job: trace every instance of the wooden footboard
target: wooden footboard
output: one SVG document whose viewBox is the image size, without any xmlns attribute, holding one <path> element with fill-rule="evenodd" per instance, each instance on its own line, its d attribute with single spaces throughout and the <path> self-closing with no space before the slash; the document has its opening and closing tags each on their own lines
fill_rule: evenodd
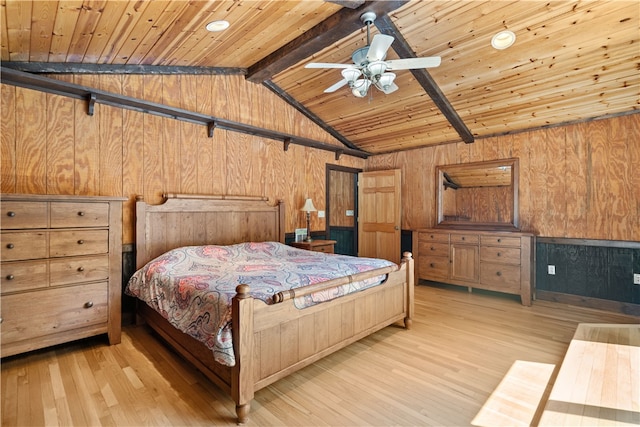
<svg viewBox="0 0 640 427">
<path fill-rule="evenodd" d="M 368 335 L 394 323 L 403 321 L 406 328 L 410 327 L 414 308 L 414 262 L 410 253 L 405 253 L 400 268 L 387 272 L 387 278 L 383 284 L 303 309 L 296 308 L 293 298 L 281 298 L 278 303 L 268 304 L 250 297 L 248 285 L 239 285 L 232 304 L 232 320 L 233 340 L 236 363 L 234 367 L 222 366 L 214 361 L 213 354 L 205 345 L 176 329 L 146 304 L 139 302 L 139 315 L 177 351 L 222 389 L 230 393 L 235 402 L 238 422 L 243 424 L 247 419 L 251 402 L 256 391 Z M 240 231 L 237 236 L 231 236 L 229 228 L 220 225 L 219 221 L 233 219 L 236 214 L 242 223 L 253 222 L 252 211 L 263 221 L 266 217 L 274 226 L 272 230 L 262 230 L 261 235 L 267 239 L 283 241 L 281 204 L 271 208 L 262 198 L 240 199 L 172 196 L 165 205 L 150 206 L 138 201 L 137 234 L 138 268 L 158 254 L 175 247 L 203 243 L 217 244 L 215 229 L 224 231 L 224 245 L 246 240 L 246 232 Z M 178 225 L 178 232 L 152 231 L 151 225 L 166 229 L 168 222 Z M 181 212 L 185 214 L 186 221 L 181 218 Z"/>
<path fill-rule="evenodd" d="M 248 285 L 239 285 L 233 303 L 233 335 L 236 363 L 234 367 L 224 366 L 214 361 L 212 352 L 200 342 L 176 329 L 146 304 L 140 302 L 139 315 L 178 352 L 221 388 L 230 394 L 236 403 L 236 413 L 240 424 L 246 422 L 254 394 L 258 390 L 360 339 L 396 322 L 402 322 L 406 328 L 410 327 L 413 310 L 413 260 L 410 253 L 406 253 L 400 269 L 390 273 L 383 284 L 304 309 L 297 309 L 292 299 L 271 305 L 250 297 Z"/>
</svg>

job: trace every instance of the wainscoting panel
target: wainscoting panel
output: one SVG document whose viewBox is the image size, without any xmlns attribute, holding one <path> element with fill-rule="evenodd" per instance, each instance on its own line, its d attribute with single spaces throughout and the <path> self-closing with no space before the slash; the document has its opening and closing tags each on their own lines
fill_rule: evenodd
<svg viewBox="0 0 640 427">
<path fill-rule="evenodd" d="M 633 283 L 634 274 L 640 274 L 640 242 L 635 242 L 571 239 L 538 238 L 536 246 L 536 283 L 538 299 L 562 300 L 561 294 L 577 296 L 587 305 L 602 308 L 618 307 L 620 311 L 632 314 L 640 312 L 640 286 Z M 555 270 L 555 274 L 550 274 L 550 269 Z"/>
</svg>

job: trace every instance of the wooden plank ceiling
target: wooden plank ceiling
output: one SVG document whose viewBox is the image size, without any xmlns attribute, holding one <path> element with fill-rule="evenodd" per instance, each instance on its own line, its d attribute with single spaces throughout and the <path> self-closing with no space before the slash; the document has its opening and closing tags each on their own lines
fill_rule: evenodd
<svg viewBox="0 0 640 427">
<path fill-rule="evenodd" d="M 503 134 L 571 122 L 638 112 L 640 108 L 640 8 L 637 0 L 563 1 L 435 1 L 258 1 L 123 1 L 85 0 L 41 1 L 1 0 L 1 58 L 3 65 L 44 73 L 49 66 L 61 71 L 124 72 L 135 66 L 156 67 L 163 72 L 178 72 L 185 67 L 210 67 L 212 72 L 244 72 L 250 81 L 266 84 L 349 146 L 375 154 Z M 373 88 L 365 98 L 355 98 L 346 86 L 330 94 L 322 91 L 341 79 L 340 69 L 304 69 L 306 62 L 350 63 L 353 50 L 366 45 L 366 31 L 359 18 L 363 11 L 374 9 L 378 15 L 371 32 L 396 35 L 387 58 L 441 56 L 440 67 L 414 71 L 396 71 L 399 90 L 387 96 Z M 507 50 L 496 50 L 490 46 L 491 36 L 503 29 L 513 30 L 518 40 Z M 206 23 L 219 19 L 230 21 L 230 27 L 219 34 L 205 31 Z"/>
</svg>

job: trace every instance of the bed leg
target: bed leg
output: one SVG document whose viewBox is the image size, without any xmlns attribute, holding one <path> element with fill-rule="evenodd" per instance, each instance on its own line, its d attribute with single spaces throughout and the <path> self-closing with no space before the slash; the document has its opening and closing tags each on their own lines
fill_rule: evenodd
<svg viewBox="0 0 640 427">
<path fill-rule="evenodd" d="M 236 407 L 237 421 L 238 425 L 242 425 L 246 423 L 248 419 L 248 415 L 250 411 L 250 405 L 251 404 L 248 403 L 244 404 L 237 404 Z"/>
<path fill-rule="evenodd" d="M 414 273 L 414 260 L 411 252 L 404 252 L 402 262 L 403 266 L 406 270 L 406 301 L 405 305 L 406 315 L 404 319 L 404 324 L 406 329 L 411 329 L 412 323 L 412 317 L 414 313 L 414 282 L 415 278 Z"/>
<path fill-rule="evenodd" d="M 409 317 L 405 317 L 404 320 L 404 325 L 406 329 L 411 329 L 412 325 L 412 319 Z"/>
</svg>

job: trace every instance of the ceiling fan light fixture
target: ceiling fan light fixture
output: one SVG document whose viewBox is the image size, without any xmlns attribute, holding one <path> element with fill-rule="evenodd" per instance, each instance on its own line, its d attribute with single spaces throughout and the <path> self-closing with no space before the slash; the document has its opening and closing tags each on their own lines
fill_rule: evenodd
<svg viewBox="0 0 640 427">
<path fill-rule="evenodd" d="M 352 94 L 356 97 L 361 98 L 365 97 L 371 84 L 371 81 L 367 79 L 359 79 L 354 82 L 354 83 L 352 87 Z"/>
<path fill-rule="evenodd" d="M 367 65 L 367 69 L 371 76 L 377 76 L 381 75 L 385 72 L 387 68 L 387 64 L 383 61 L 373 61 Z"/>
<path fill-rule="evenodd" d="M 229 21 L 223 20 L 218 20 L 210 22 L 205 27 L 207 31 L 214 32 L 218 32 L 226 30 L 230 25 Z"/>
<path fill-rule="evenodd" d="M 376 82 L 376 87 L 384 92 L 385 91 L 391 86 L 397 74 L 388 72 L 389 73 L 383 73 L 378 80 L 377 84 Z"/>
<path fill-rule="evenodd" d="M 341 73 L 344 79 L 351 85 L 356 81 L 361 74 L 361 70 L 352 67 L 348 67 L 341 71 Z"/>
<path fill-rule="evenodd" d="M 504 30 L 497 33 L 493 36 L 491 40 L 491 44 L 495 49 L 502 50 L 507 48 L 513 45 L 516 39 L 515 35 L 512 31 Z"/>
</svg>

